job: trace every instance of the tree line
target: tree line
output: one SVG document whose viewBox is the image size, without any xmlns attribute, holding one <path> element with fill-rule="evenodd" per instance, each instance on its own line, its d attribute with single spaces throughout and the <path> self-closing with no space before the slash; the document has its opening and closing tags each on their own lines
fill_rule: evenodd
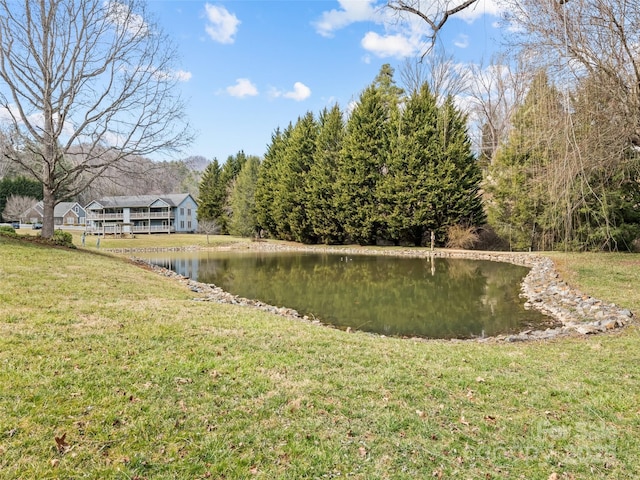
<svg viewBox="0 0 640 480">
<path fill-rule="evenodd" d="M 348 116 L 337 105 L 323 110 L 317 117 L 310 111 L 283 130 L 276 129 L 262 161 L 255 160 L 239 166 L 236 158 L 221 168 L 214 162 L 205 172 L 201 183 L 199 218 L 214 218 L 232 234 L 261 233 L 273 238 L 309 243 L 409 244 L 423 245 L 429 242 L 432 230 L 439 245 L 447 241 L 449 228 L 461 226 L 471 228 L 484 224 L 485 217 L 480 194 L 481 172 L 472 150 L 466 124 L 466 117 L 455 105 L 452 97 L 447 97 L 440 106 L 426 83 L 407 93 L 395 85 L 392 67 L 384 64 L 374 82 L 364 89 Z M 238 171 L 234 181 L 219 178 L 225 172 Z"/>
<path fill-rule="evenodd" d="M 640 6 L 636 0 L 578 0 L 558 3 L 522 0 L 511 2 L 510 22 L 515 27 L 510 42 L 519 54 L 520 69 L 530 72 L 523 100 L 515 104 L 504 135 L 494 137 L 493 147 L 483 149 L 488 155 L 489 168 L 485 184 L 489 221 L 514 249 L 625 250 L 640 249 L 640 57 L 637 52 L 640 36 Z M 490 125 L 496 117 L 490 114 L 485 116 L 485 125 Z"/>
</svg>

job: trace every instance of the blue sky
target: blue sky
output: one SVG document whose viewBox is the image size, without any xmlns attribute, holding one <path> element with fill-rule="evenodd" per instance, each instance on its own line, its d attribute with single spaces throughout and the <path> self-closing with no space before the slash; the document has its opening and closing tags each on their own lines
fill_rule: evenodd
<svg viewBox="0 0 640 480">
<path fill-rule="evenodd" d="M 388 9 L 383 9 L 384 0 L 349 0 L 337 1 L 315 0 L 236 0 L 219 2 L 195 0 L 151 0 L 147 5 L 161 27 L 174 41 L 179 51 L 183 81 L 180 82 L 181 94 L 186 101 L 188 118 L 197 135 L 195 142 L 181 157 L 198 155 L 222 161 L 241 150 L 248 154 L 263 156 L 276 127 L 283 128 L 310 110 L 315 114 L 337 102 L 344 111 L 373 80 L 383 64 L 388 62 L 396 71 L 396 81 L 400 84 L 400 72 L 406 58 L 417 58 L 425 48 L 426 25 L 415 18 L 407 22 L 399 22 Z M 500 11 L 494 0 L 480 0 L 477 7 L 449 20 L 439 39 L 439 46 L 461 63 L 487 60 L 496 49 L 501 34 L 496 22 Z"/>
</svg>

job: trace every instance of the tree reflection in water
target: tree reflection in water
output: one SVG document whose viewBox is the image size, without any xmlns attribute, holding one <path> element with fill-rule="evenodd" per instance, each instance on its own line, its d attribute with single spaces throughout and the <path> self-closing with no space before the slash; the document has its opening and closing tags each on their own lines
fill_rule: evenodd
<svg viewBox="0 0 640 480">
<path fill-rule="evenodd" d="M 526 311 L 519 295 L 521 281 L 527 273 L 527 268 L 504 263 L 458 259 L 326 254 L 291 252 L 192 252 L 149 256 L 152 262 L 204 283 L 212 283 L 233 294 L 262 301 L 272 305 L 289 307 L 331 325 L 395 336 L 414 336 L 432 338 L 467 338 L 511 333 L 546 324 L 550 319 L 535 311 Z"/>
</svg>

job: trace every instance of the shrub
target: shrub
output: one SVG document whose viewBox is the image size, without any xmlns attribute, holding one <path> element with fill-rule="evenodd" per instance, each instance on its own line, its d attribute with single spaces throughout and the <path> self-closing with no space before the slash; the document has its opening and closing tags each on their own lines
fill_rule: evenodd
<svg viewBox="0 0 640 480">
<path fill-rule="evenodd" d="M 453 225 L 448 227 L 446 232 L 447 238 L 446 247 L 456 249 L 470 249 L 478 242 L 479 238 L 476 227 L 459 225 Z"/>
<path fill-rule="evenodd" d="M 499 251 L 508 251 L 510 248 L 509 242 L 499 236 L 489 224 L 485 224 L 477 229 L 478 239 L 477 243 L 474 245 L 474 249 L 480 250 Z"/>
<path fill-rule="evenodd" d="M 58 245 L 67 247 L 72 248 L 76 248 L 73 244 L 73 237 L 71 233 L 60 230 L 55 230 L 52 238 L 52 242 L 54 245 Z"/>
<path fill-rule="evenodd" d="M 4 226 L 0 226 L 0 235 L 2 235 L 12 237 L 16 237 L 18 236 L 14 228 L 10 226 L 2 225 Z"/>
</svg>

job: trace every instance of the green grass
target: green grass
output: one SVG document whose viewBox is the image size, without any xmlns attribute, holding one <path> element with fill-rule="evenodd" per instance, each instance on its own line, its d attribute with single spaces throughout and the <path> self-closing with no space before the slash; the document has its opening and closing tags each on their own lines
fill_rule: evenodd
<svg viewBox="0 0 640 480">
<path fill-rule="evenodd" d="M 205 234 L 140 234 L 133 237 L 115 237 L 111 235 L 104 236 L 87 235 L 85 239 L 85 248 L 88 250 L 98 250 L 97 240 L 100 239 L 99 249 L 164 248 L 187 247 L 200 247 L 202 248 L 220 246 L 224 244 L 243 242 L 248 242 L 251 240 L 245 238 L 217 235 L 209 235 L 208 241 Z M 78 247 L 82 247 L 82 231 L 78 230 L 66 230 L 73 235 L 73 243 Z M 39 235 L 41 231 L 37 230 L 20 229 L 16 232 L 21 235 Z"/>
<path fill-rule="evenodd" d="M 640 315 L 640 254 L 616 253 L 601 254 L 595 253 L 553 253 L 548 255 L 554 260 L 558 270 L 567 281 L 578 286 L 583 290 L 595 296 L 628 308 Z"/>
<path fill-rule="evenodd" d="M 192 301 L 193 294 L 181 285 L 118 259 L 89 251 L 56 249 L 0 238 L 0 478 L 243 479 L 357 478 L 362 479 L 467 478 L 547 479 L 554 471 L 561 478 L 633 478 L 640 462 L 640 356 L 638 331 L 635 325 L 614 334 L 519 344 L 403 340 L 341 331 L 289 320 L 246 308 Z M 611 300 L 640 312 L 640 298 L 626 295 L 623 286 L 637 278 L 637 268 L 619 268 L 640 256 L 558 256 L 563 272 L 590 294 L 591 285 L 612 294 Z M 58 450 L 55 439 L 65 434 L 64 444 Z"/>
</svg>

